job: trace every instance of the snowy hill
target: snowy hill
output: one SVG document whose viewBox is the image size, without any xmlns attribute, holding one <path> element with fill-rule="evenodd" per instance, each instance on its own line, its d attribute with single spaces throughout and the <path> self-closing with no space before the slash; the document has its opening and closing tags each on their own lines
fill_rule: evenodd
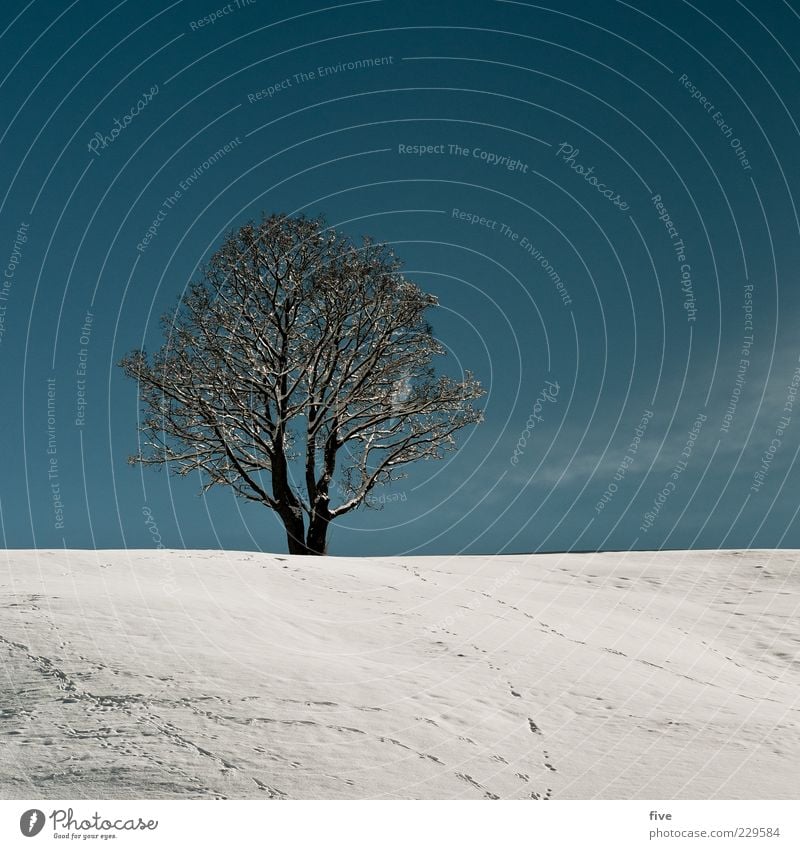
<svg viewBox="0 0 800 849">
<path fill-rule="evenodd" d="M 447 558 L 305 558 L 249 553 L 137 551 L 8 551 L 0 555 L 0 650 L 4 683 L 0 695 L 0 794 L 5 798 L 554 798 L 797 798 L 800 762 L 799 551 L 625 553 Z"/>
</svg>

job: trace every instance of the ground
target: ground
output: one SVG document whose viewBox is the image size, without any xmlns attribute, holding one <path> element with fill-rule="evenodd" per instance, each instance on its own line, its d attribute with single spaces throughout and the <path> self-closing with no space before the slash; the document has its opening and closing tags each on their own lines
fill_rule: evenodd
<svg viewBox="0 0 800 849">
<path fill-rule="evenodd" d="M 799 551 L 576 554 L 486 557 L 320 558 L 209 551 L 9 551 L 0 554 L 0 661 L 4 680 L 0 695 L 0 798 L 427 798 L 546 799 L 797 798 L 800 762 Z"/>
</svg>

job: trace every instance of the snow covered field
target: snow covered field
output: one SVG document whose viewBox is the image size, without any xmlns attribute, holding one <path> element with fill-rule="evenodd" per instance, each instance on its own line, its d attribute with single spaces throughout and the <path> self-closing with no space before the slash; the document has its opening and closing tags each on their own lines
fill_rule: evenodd
<svg viewBox="0 0 800 849">
<path fill-rule="evenodd" d="M 4 798 L 493 798 L 509 799 L 668 798 L 797 798 L 800 788 L 800 551 L 625 553 L 445 558 L 302 558 L 241 552 L 127 551 L 11 551 L 0 554 L 0 740 L 0 795 Z"/>
</svg>

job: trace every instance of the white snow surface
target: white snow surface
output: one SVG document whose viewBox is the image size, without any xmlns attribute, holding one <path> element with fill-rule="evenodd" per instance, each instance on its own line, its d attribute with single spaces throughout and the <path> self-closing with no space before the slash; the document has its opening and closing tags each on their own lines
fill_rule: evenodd
<svg viewBox="0 0 800 849">
<path fill-rule="evenodd" d="M 4 798 L 302 798 L 545 799 L 797 798 L 800 788 L 800 551 L 778 550 L 373 558 L 321 558 L 220 551 L 40 551 L 7 551 L 0 555 L 0 795 Z"/>
</svg>

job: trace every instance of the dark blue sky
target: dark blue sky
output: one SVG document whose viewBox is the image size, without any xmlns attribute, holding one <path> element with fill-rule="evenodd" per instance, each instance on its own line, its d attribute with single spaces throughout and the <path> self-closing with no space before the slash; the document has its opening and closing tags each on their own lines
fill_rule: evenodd
<svg viewBox="0 0 800 849">
<path fill-rule="evenodd" d="M 800 546 L 797 456 L 800 444 L 798 309 L 800 140 L 800 6 L 795 2 L 473 2 L 174 2 L 33 2 L 2 4 L 2 181 L 0 185 L 0 342 L 4 460 L 0 501 L 0 530 L 6 547 L 173 547 L 284 550 L 285 538 L 274 514 L 222 490 L 200 497 L 200 481 L 127 466 L 137 442 L 137 389 L 114 364 L 132 347 L 160 345 L 159 320 L 228 231 L 266 211 L 322 213 L 337 229 L 393 243 L 411 277 L 441 300 L 431 324 L 451 353 L 439 366 L 454 375 L 471 368 L 487 387 L 485 424 L 461 437 L 459 450 L 443 462 L 417 464 L 405 480 L 384 491 L 385 508 L 348 514 L 331 532 L 332 554 L 381 554 L 614 548 Z"/>
</svg>

